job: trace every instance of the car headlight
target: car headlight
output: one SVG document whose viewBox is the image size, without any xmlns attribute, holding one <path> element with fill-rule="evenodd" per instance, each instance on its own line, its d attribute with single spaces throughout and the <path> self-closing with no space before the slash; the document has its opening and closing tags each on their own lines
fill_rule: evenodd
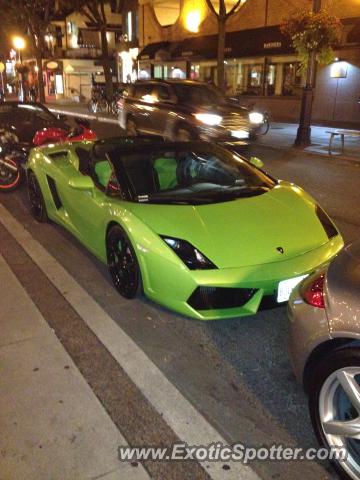
<svg viewBox="0 0 360 480">
<path fill-rule="evenodd" d="M 171 237 L 162 236 L 162 238 L 169 247 L 173 250 L 189 269 L 193 270 L 202 269 L 216 269 L 218 268 L 204 255 L 200 251 L 187 241 Z"/>
<path fill-rule="evenodd" d="M 199 114 L 195 114 L 195 118 L 199 121 L 207 125 L 211 126 L 215 126 L 220 124 L 222 120 L 222 117 L 218 115 L 214 114 L 200 113 Z"/>
<path fill-rule="evenodd" d="M 252 124 L 259 124 L 263 123 L 264 119 L 264 115 L 262 113 L 256 112 L 251 112 L 249 115 L 249 119 Z"/>
</svg>

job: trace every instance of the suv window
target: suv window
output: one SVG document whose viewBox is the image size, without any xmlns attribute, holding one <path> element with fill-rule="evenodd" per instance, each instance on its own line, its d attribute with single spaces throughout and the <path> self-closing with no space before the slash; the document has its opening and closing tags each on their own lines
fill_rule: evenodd
<svg viewBox="0 0 360 480">
<path fill-rule="evenodd" d="M 181 103 L 200 105 L 213 105 L 220 104 L 224 102 L 224 98 L 220 91 L 216 88 L 209 85 L 203 84 L 187 84 L 175 83 L 174 86 L 177 97 Z"/>
<path fill-rule="evenodd" d="M 134 89 L 134 98 L 139 99 L 143 99 L 143 97 L 147 95 L 151 95 L 153 89 L 153 85 L 151 84 L 138 84 L 140 85 L 136 85 Z"/>
<path fill-rule="evenodd" d="M 171 96 L 171 91 L 167 86 L 161 85 L 155 85 L 152 92 L 155 97 L 160 101 L 166 101 L 170 99 L 172 95 Z"/>
</svg>

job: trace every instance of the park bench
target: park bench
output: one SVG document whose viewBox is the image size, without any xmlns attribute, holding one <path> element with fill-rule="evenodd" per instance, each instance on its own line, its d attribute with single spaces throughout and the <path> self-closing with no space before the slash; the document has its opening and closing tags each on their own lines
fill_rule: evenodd
<svg viewBox="0 0 360 480">
<path fill-rule="evenodd" d="M 345 137 L 345 136 L 352 137 L 356 137 L 360 138 L 360 131 L 356 130 L 346 130 L 338 129 L 336 130 L 326 131 L 326 133 L 330 134 L 329 144 L 328 149 L 329 155 L 333 155 L 333 150 L 332 152 L 334 138 L 339 135 L 341 142 L 341 154 L 344 153 Z"/>
</svg>

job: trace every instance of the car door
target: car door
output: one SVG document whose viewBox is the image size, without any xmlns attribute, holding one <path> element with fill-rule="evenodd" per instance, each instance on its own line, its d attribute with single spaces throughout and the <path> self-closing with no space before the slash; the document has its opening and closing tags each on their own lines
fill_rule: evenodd
<svg viewBox="0 0 360 480">
<path fill-rule="evenodd" d="M 145 133 L 152 133 L 151 116 L 155 109 L 154 101 L 154 97 L 152 97 L 152 93 L 153 87 L 152 83 L 139 83 L 135 85 L 131 108 L 129 113 L 132 113 L 138 130 Z"/>
<path fill-rule="evenodd" d="M 168 120 L 174 106 L 175 98 L 171 88 L 169 85 L 162 84 L 158 83 L 159 84 L 154 84 L 151 96 L 154 98 L 154 109 L 150 117 L 152 133 L 155 133 L 161 135 L 166 131 Z"/>
<path fill-rule="evenodd" d="M 104 249 L 104 230 L 109 217 L 112 197 L 107 194 L 107 186 L 113 171 L 111 165 L 106 159 L 102 160 L 102 170 L 95 170 L 100 175 L 94 176 L 91 158 L 89 154 L 88 167 L 85 171 L 77 166 L 78 162 L 66 159 L 58 159 L 47 167 L 47 178 L 54 204 L 54 217 L 68 229 L 90 250 L 98 256 Z M 75 150 L 82 149 L 86 156 L 86 150 L 79 147 Z"/>
</svg>

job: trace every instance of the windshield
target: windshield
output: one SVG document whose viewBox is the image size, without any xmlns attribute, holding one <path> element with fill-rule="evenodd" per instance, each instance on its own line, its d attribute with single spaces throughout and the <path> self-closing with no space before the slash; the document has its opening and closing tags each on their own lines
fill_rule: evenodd
<svg viewBox="0 0 360 480">
<path fill-rule="evenodd" d="M 206 105 L 213 106 L 211 105 L 221 104 L 225 102 L 225 97 L 221 93 L 221 92 L 214 87 L 203 83 L 195 84 L 197 83 L 186 84 L 174 83 L 174 87 L 176 95 L 179 101 L 183 103 L 201 105 Z"/>
<path fill-rule="evenodd" d="M 21 114 L 25 113 L 25 115 L 32 115 L 42 119 L 46 121 L 54 121 L 55 117 L 51 112 L 44 108 L 35 104 L 29 104 L 23 103 L 25 104 L 18 104 L 17 108 L 18 108 L 21 113 Z"/>
<path fill-rule="evenodd" d="M 110 155 L 120 177 L 125 174 L 130 188 L 136 201 L 143 203 L 187 204 L 192 205 L 229 201 L 239 198 L 263 194 L 273 187 L 275 182 L 262 172 L 250 165 L 239 156 L 223 149 L 206 148 L 200 149 L 187 146 L 176 150 L 165 147 L 150 151 L 124 154 L 119 152 L 113 151 Z"/>
<path fill-rule="evenodd" d="M 41 119 L 47 121 L 54 121 L 56 118 L 50 111 L 43 107 L 36 104 L 20 103 L 9 103 L 11 102 L 0 105 L 0 117 L 2 116 L 6 117 L 11 116 L 11 120 L 32 120 Z"/>
</svg>

